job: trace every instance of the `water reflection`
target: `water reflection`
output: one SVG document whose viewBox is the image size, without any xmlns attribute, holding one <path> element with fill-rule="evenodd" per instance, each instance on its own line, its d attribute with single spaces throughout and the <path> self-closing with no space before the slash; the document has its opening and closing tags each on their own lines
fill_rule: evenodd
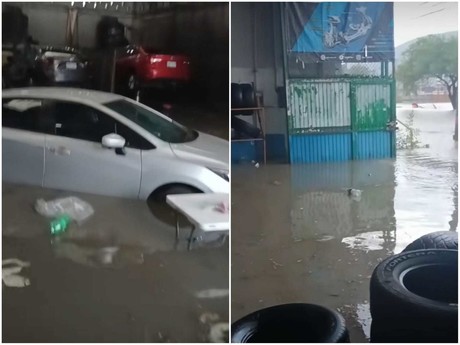
<svg viewBox="0 0 460 345">
<path fill-rule="evenodd" d="M 449 229 L 450 231 L 454 231 L 457 229 L 458 223 L 458 186 L 456 183 L 455 186 L 452 188 L 454 195 L 453 199 L 454 203 L 454 209 L 452 213 L 452 220 L 448 222 L 450 227 Z"/>
<path fill-rule="evenodd" d="M 457 178 L 458 174 L 457 147 L 448 134 L 452 131 L 453 115 L 451 111 L 422 109 L 414 112 L 413 126 L 420 131 L 420 138 L 423 148 L 398 151 L 396 160 L 362 161 L 324 164 L 294 165 L 290 167 L 292 200 L 291 219 L 291 229 L 294 240 L 303 239 L 324 239 L 325 237 L 342 239 L 346 245 L 367 250 L 379 250 L 383 249 L 399 252 L 411 242 L 420 236 L 433 231 L 447 230 L 456 231 L 458 223 L 458 195 Z M 362 191 L 360 201 L 355 200 L 346 193 L 347 188 L 354 188 Z M 403 121 L 412 110 L 401 109 L 398 115 Z"/>
<path fill-rule="evenodd" d="M 361 326 L 365 336 L 368 339 L 370 339 L 371 327 L 371 323 L 370 304 L 368 303 L 364 303 L 362 304 L 358 304 L 356 307 L 357 320 Z"/>
<path fill-rule="evenodd" d="M 359 238 L 352 238 L 358 234 L 369 233 L 368 242 L 377 231 L 388 250 L 393 242 L 394 248 L 396 226 L 394 206 L 395 186 L 395 173 L 393 161 L 389 160 L 355 162 L 291 166 L 293 197 L 291 217 L 291 228 L 294 239 L 320 239 L 326 236 L 342 239 L 347 238 L 346 243 L 353 244 L 361 243 L 364 235 Z M 353 198 L 348 191 L 349 187 L 361 191 L 360 199 Z M 367 243 L 363 245 L 363 249 L 368 250 L 382 249 L 380 245 Z"/>
</svg>

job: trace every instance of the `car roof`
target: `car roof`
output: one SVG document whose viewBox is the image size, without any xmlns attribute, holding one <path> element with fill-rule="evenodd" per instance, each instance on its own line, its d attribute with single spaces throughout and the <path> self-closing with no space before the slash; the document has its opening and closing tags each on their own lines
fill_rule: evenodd
<svg viewBox="0 0 460 345">
<path fill-rule="evenodd" d="M 55 99 L 79 102 L 90 102 L 99 104 L 103 104 L 109 102 L 124 99 L 124 97 L 116 94 L 92 90 L 76 88 L 52 87 L 31 87 L 29 88 L 23 88 L 7 89 L 2 91 L 2 97 L 29 97 L 34 98 Z"/>
</svg>

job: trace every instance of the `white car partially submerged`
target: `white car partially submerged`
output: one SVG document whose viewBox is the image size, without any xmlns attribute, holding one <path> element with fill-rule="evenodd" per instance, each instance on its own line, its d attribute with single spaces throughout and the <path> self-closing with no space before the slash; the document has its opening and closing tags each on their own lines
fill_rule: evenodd
<svg viewBox="0 0 460 345">
<path fill-rule="evenodd" d="M 119 95 L 91 90 L 68 88 L 24 88 L 4 90 L 2 94 L 2 109 L 3 181 L 73 191 L 121 197 L 146 199 L 151 196 L 163 201 L 167 194 L 191 192 L 229 192 L 229 146 L 228 141 L 189 129 L 173 121 L 164 115 L 142 104 Z"/>
</svg>

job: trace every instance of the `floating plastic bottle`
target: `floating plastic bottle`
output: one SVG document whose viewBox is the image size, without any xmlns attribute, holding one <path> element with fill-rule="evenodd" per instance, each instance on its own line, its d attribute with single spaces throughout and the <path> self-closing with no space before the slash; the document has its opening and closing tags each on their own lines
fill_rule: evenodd
<svg viewBox="0 0 460 345">
<path fill-rule="evenodd" d="M 54 219 L 50 224 L 50 230 L 52 235 L 57 235 L 57 234 L 65 232 L 67 228 L 71 221 L 71 218 L 67 215 L 63 215 L 59 217 Z"/>
</svg>

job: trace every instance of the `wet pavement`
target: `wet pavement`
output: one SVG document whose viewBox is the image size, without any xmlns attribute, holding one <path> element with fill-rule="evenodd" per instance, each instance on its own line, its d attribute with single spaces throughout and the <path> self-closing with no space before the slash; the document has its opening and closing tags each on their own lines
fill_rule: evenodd
<svg viewBox="0 0 460 345">
<path fill-rule="evenodd" d="M 271 165 L 256 167 L 252 165 L 232 165 L 232 322 L 256 310 L 277 304 L 300 302 L 320 304 L 340 311 L 346 319 L 352 342 L 368 342 L 370 334 L 369 280 L 375 266 L 386 257 L 402 251 L 410 242 L 427 233 L 442 230 L 456 231 L 458 220 L 458 149 L 452 138 L 455 119 L 451 112 L 416 111 L 411 121 L 411 110 L 398 109 L 398 118 L 403 122 L 412 122 L 413 127 L 418 129 L 419 148 L 398 151 L 396 160 L 384 160 L 302 165 Z M 361 189 L 361 197 L 349 197 L 347 188 Z"/>
<path fill-rule="evenodd" d="M 222 246 L 221 237 L 205 236 L 188 251 L 187 244 L 188 228 L 182 229 L 179 244 L 175 240 L 174 215 L 168 210 L 140 201 L 52 190 L 4 183 L 2 192 L 3 210 L 2 232 L 3 244 L 3 259 L 16 258 L 30 263 L 30 267 L 22 268 L 21 275 L 30 280 L 30 286 L 19 288 L 3 286 L 3 341 L 8 342 L 205 342 L 228 341 L 228 266 L 228 240 Z M 72 223 L 64 234 L 52 237 L 49 232 L 49 220 L 34 212 L 34 202 L 40 198 L 47 200 L 73 195 L 91 203 L 95 213 L 89 220 L 80 226 Z M 189 105 L 182 102 L 174 105 L 168 114 L 174 119 L 190 127 L 228 139 L 228 114 L 222 119 L 222 111 L 194 103 Z"/>
</svg>

